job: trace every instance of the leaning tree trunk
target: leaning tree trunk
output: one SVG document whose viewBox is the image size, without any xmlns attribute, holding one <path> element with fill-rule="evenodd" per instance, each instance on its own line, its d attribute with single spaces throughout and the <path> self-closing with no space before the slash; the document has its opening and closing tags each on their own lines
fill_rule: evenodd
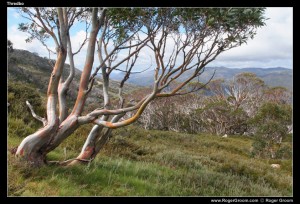
<svg viewBox="0 0 300 204">
<path fill-rule="evenodd" d="M 47 125 L 41 129 L 29 136 L 24 139 L 19 146 L 17 150 L 16 154 L 26 158 L 26 160 L 40 164 L 44 161 L 45 155 L 41 150 L 45 148 L 50 141 L 51 138 L 55 136 L 59 126 L 59 122 L 58 118 L 56 114 L 56 106 L 58 98 L 57 93 L 58 82 L 61 75 L 65 60 L 66 60 L 66 50 L 61 50 L 58 55 L 58 59 L 57 60 L 50 78 L 47 95 L 48 99 L 47 100 Z"/>
<path fill-rule="evenodd" d="M 65 23 L 63 19 L 64 12 L 62 8 L 58 8 L 57 11 L 59 20 L 60 30 L 60 46 L 58 49 L 58 54 L 56 62 L 51 75 L 48 87 L 47 96 L 47 121 L 46 126 L 29 136 L 24 139 L 18 147 L 16 154 L 29 161 L 38 165 L 44 163 L 45 159 L 45 149 L 49 143 L 56 133 L 59 128 L 59 120 L 56 114 L 56 106 L 58 99 L 58 94 L 57 92 L 59 81 L 61 77 L 65 62 L 67 53 L 67 31 Z M 38 15 L 39 18 L 39 12 Z"/>
<path fill-rule="evenodd" d="M 108 128 L 104 128 L 104 126 L 95 125 L 92 129 L 88 136 L 88 137 L 83 147 L 81 152 L 77 157 L 75 160 L 69 161 L 71 162 L 67 165 L 74 165 L 80 162 L 87 162 L 92 161 L 104 146 L 108 141 L 112 134 L 112 129 Z M 113 123 L 118 122 L 124 115 L 125 114 L 121 114 L 113 117 L 111 121 Z"/>
<path fill-rule="evenodd" d="M 58 102 L 58 89 L 67 54 L 68 32 L 64 19 L 65 12 L 62 8 L 58 8 L 58 13 L 60 28 L 60 40 L 61 44 L 59 50 L 58 56 L 50 78 L 47 94 L 47 124 L 41 129 L 25 138 L 17 148 L 16 155 L 36 165 L 41 165 L 45 163 L 46 154 L 56 148 L 59 144 L 76 130 L 79 126 L 78 118 L 82 112 L 86 99 L 91 87 L 88 89 L 89 79 L 93 65 L 96 39 L 100 26 L 99 22 L 97 19 L 97 8 L 93 8 L 93 26 L 90 35 L 85 64 L 81 77 L 80 86 L 77 99 L 75 105 L 71 114 L 64 120 L 65 115 L 60 119 L 56 112 L 56 106 Z"/>
</svg>

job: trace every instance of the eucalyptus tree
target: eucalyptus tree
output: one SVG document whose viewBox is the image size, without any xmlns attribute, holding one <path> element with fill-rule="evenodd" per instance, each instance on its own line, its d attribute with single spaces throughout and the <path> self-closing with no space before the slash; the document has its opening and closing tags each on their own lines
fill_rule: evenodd
<svg viewBox="0 0 300 204">
<path fill-rule="evenodd" d="M 189 92 L 183 88 L 203 73 L 204 67 L 222 53 L 246 43 L 248 39 L 255 36 L 257 28 L 265 25 L 264 8 L 23 8 L 19 10 L 23 17 L 27 18 L 29 23 L 20 24 L 20 29 L 30 34 L 28 40 L 39 39 L 49 52 L 56 54 L 56 59 L 49 81 L 47 96 L 47 118 L 34 117 L 44 123 L 43 127 L 25 138 L 18 147 L 16 155 L 36 165 L 46 164 L 46 155 L 53 150 L 75 131 L 79 126 L 90 123 L 95 124 L 88 136 L 80 154 L 77 158 L 59 163 L 68 164 L 90 161 L 96 156 L 108 139 L 113 129 L 129 125 L 137 121 L 150 102 L 159 98 L 185 94 Z M 75 22 L 87 23 L 88 38 L 82 42 L 87 43 L 85 64 L 82 70 L 77 98 L 73 107 L 68 111 L 65 94 L 74 76 L 74 65 L 75 55 L 83 50 L 73 51 L 70 35 Z M 148 65 L 154 64 L 153 75 L 153 82 L 150 93 L 133 104 L 129 105 L 122 95 L 123 86 L 134 71 L 137 61 L 146 59 L 141 57 L 146 53 L 149 57 Z M 86 114 L 82 114 L 87 98 L 93 87 L 94 82 L 100 70 L 103 82 L 103 104 L 99 104 L 98 108 Z M 108 90 L 111 73 L 116 70 L 124 72 L 124 78 L 120 81 L 119 94 L 119 102 L 117 106 L 112 105 Z M 71 70 L 67 79 L 62 79 L 62 72 L 68 55 Z M 48 38 L 52 39 L 56 46 L 54 51 L 47 44 Z M 99 60 L 97 67 L 94 71 L 93 69 L 95 55 Z M 181 83 L 176 82 L 181 78 Z M 33 107 L 30 108 L 34 114 Z"/>
<path fill-rule="evenodd" d="M 8 38 L 7 42 L 7 46 L 8 58 L 8 64 L 11 63 L 11 57 L 9 56 L 9 52 L 10 53 L 14 52 L 13 44 Z"/>
<path fill-rule="evenodd" d="M 280 155 L 280 149 L 282 142 L 282 140 L 288 136 L 288 127 L 292 122 L 292 107 L 288 104 L 283 104 L 271 102 L 265 102 L 259 109 L 257 114 L 251 119 L 250 124 L 255 130 L 255 139 L 252 145 L 253 149 L 252 148 L 252 153 L 261 156 L 267 156 L 273 159 Z"/>
<path fill-rule="evenodd" d="M 13 52 L 14 51 L 13 48 L 13 43 L 9 40 L 7 40 L 7 46 L 8 52 Z"/>
<path fill-rule="evenodd" d="M 226 87 L 226 91 L 229 96 L 230 96 L 228 99 L 231 105 L 232 105 L 237 109 L 240 107 L 244 109 L 250 117 L 254 116 L 262 103 L 264 94 L 264 90 L 266 87 L 263 80 L 258 77 L 253 73 L 249 73 L 245 72 L 243 73 L 237 74 L 234 78 Z"/>
<path fill-rule="evenodd" d="M 279 86 L 275 87 L 271 87 L 265 90 L 264 94 L 264 98 L 268 101 L 273 102 L 279 104 L 286 104 L 291 103 L 292 99 L 292 94 L 287 88 Z"/>
</svg>

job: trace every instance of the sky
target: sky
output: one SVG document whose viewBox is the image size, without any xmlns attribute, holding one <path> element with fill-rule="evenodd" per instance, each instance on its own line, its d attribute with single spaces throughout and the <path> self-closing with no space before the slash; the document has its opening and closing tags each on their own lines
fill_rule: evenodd
<svg viewBox="0 0 300 204">
<path fill-rule="evenodd" d="M 293 8 L 283 7 L 271 7 L 266 9 L 265 17 L 269 18 L 266 22 L 266 26 L 259 28 L 256 35 L 253 40 L 250 39 L 247 43 L 239 47 L 230 50 L 221 54 L 215 61 L 211 62 L 208 66 L 221 66 L 231 68 L 239 68 L 256 67 L 263 68 L 278 67 L 293 68 Z M 25 40 L 29 35 L 18 30 L 18 24 L 27 21 L 19 15 L 14 8 L 8 8 L 8 18 L 7 31 L 8 39 L 12 41 L 14 48 L 26 50 L 37 53 L 43 57 L 47 57 L 50 55 L 44 46 L 36 40 L 26 44 Z M 71 31 L 71 38 L 73 50 L 77 50 L 78 49 L 86 34 L 84 27 L 77 23 Z M 84 63 L 86 46 L 84 46 L 79 54 L 76 55 L 75 60 L 75 67 L 82 70 Z M 143 67 L 149 67 L 149 58 L 144 58 L 143 62 L 148 64 L 139 64 Z M 50 40 L 47 47 L 54 49 L 54 43 Z M 99 64 L 96 56 L 95 65 Z M 146 56 L 148 53 L 141 53 L 142 56 Z M 53 54 L 49 57 L 56 58 Z M 68 63 L 68 58 L 66 62 Z"/>
</svg>

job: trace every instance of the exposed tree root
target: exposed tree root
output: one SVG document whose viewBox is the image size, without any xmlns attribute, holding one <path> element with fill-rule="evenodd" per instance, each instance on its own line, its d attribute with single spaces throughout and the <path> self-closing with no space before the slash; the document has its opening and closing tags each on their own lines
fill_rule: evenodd
<svg viewBox="0 0 300 204">
<path fill-rule="evenodd" d="M 95 159 L 82 159 L 74 158 L 72 159 L 71 159 L 63 161 L 47 161 L 47 164 L 61 165 L 64 166 L 70 165 L 73 160 L 74 162 L 74 160 L 86 163 L 90 162 Z M 77 163 L 74 163 L 71 165 L 75 164 Z"/>
</svg>

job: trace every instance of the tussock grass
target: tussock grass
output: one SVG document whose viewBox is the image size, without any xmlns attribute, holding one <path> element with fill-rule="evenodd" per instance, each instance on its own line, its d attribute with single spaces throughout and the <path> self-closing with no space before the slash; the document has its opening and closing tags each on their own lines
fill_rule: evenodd
<svg viewBox="0 0 300 204">
<path fill-rule="evenodd" d="M 9 154 L 8 163 L 8 196 L 15 196 L 292 196 L 292 160 L 269 160 L 253 158 L 250 151 L 252 139 L 248 137 L 234 136 L 223 138 L 217 136 L 204 134 L 198 135 L 151 130 L 145 130 L 132 126 L 116 130 L 109 142 L 94 161 L 87 165 L 80 165 L 72 167 L 45 166 L 38 169 L 33 169 L 19 162 L 16 158 Z M 79 129 L 59 147 L 48 155 L 49 160 L 64 160 L 64 148 L 67 148 L 67 158 L 77 156 L 90 127 L 84 126 Z M 12 146 L 20 142 L 21 138 L 9 130 L 8 146 Z M 269 166 L 273 163 L 281 164 L 281 169 L 274 169 Z"/>
</svg>

